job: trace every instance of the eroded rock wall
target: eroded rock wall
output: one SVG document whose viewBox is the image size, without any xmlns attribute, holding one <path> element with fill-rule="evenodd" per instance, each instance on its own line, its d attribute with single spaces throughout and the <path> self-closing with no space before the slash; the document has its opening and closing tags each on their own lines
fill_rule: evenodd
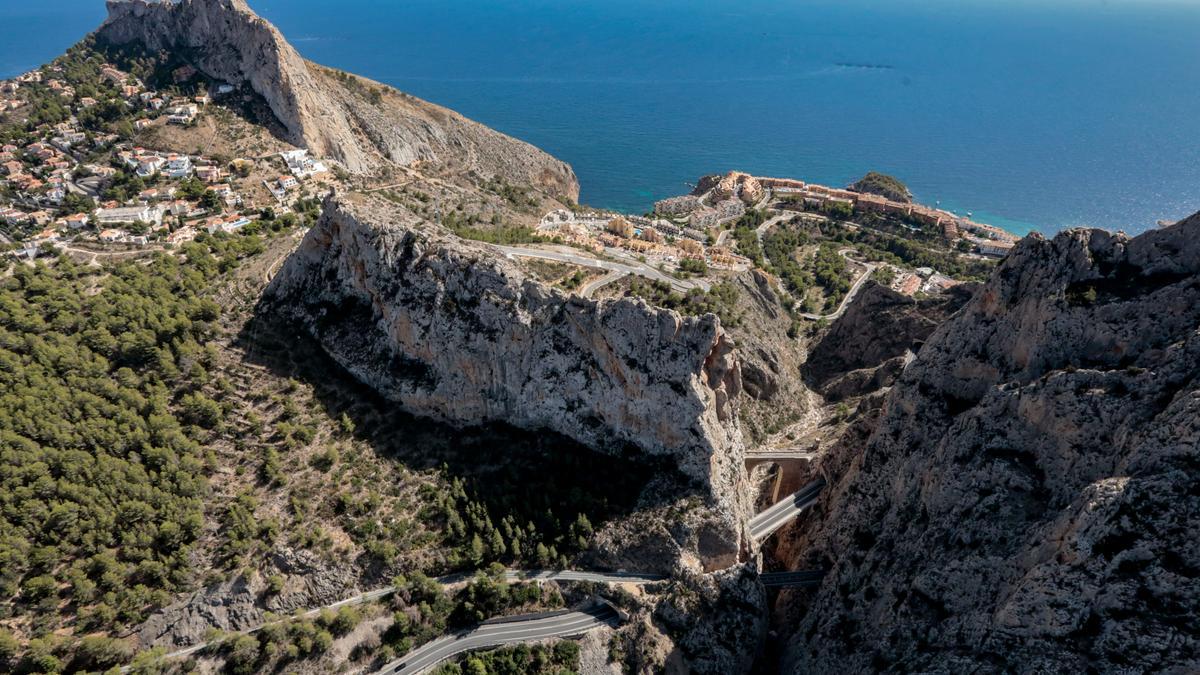
<svg viewBox="0 0 1200 675">
<path fill-rule="evenodd" d="M 915 299 L 893 291 L 872 281 L 867 284 L 842 316 L 838 318 L 813 349 L 802 369 L 805 379 L 829 401 L 836 401 L 869 393 L 892 385 L 906 364 L 933 332 L 968 301 L 977 288 L 977 284 L 964 284 L 927 298 Z"/>
<path fill-rule="evenodd" d="M 168 51 L 183 57 L 207 76 L 235 84 L 248 83 L 267 103 L 288 134 L 288 140 L 322 155 L 336 157 L 354 171 L 362 170 L 371 159 L 354 138 L 353 124 L 341 106 L 325 91 L 304 60 L 273 26 L 253 13 L 244 0 L 180 0 L 176 2 L 155 2 L 143 0 L 108 0 L 109 17 L 97 33 L 102 41 L 119 45 L 139 43 L 152 51 Z"/>
<path fill-rule="evenodd" d="M 484 244 L 463 241 L 394 204 L 357 195 L 330 199 L 321 220 L 277 276 L 267 294 L 269 310 L 301 325 L 350 373 L 411 412 L 459 425 L 502 421 L 522 427 L 551 429 L 599 449 L 629 449 L 670 458 L 682 473 L 698 482 L 726 512 L 727 532 L 741 529 L 733 511 L 741 509 L 743 446 L 734 406 L 742 385 L 732 343 L 715 317 L 688 318 L 633 300 L 593 301 L 563 294 L 529 278 L 497 250 Z"/>
<path fill-rule="evenodd" d="M 831 483 L 815 519 L 783 536 L 797 566 L 831 565 L 830 573 L 816 595 L 785 598 L 799 616 L 784 663 L 785 672 L 1190 672 L 1200 669 L 1200 539 L 1200 382 L 1200 216 L 1132 239 L 1095 230 L 1072 230 L 1047 241 L 1035 235 L 1023 241 L 961 312 L 934 333 L 886 399 L 874 432 L 864 446 L 847 443 L 821 466 Z"/>
</svg>

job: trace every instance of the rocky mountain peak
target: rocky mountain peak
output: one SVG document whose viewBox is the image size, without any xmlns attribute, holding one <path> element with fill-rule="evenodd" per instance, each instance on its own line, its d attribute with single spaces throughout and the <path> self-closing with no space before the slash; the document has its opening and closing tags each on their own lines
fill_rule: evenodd
<svg viewBox="0 0 1200 675">
<path fill-rule="evenodd" d="M 109 16 L 97 33 L 99 42 L 116 45 L 139 44 L 154 52 L 169 52 L 185 60 L 207 78 L 249 88 L 262 97 L 284 130 L 285 141 L 339 162 L 353 173 L 377 173 L 388 162 L 404 165 L 420 162 L 431 167 L 470 173 L 483 180 L 499 177 L 511 183 L 536 187 L 557 198 L 578 199 L 578 182 L 570 167 L 534 147 L 469 120 L 456 113 L 400 93 L 384 85 L 307 62 L 274 26 L 254 13 L 244 0 L 107 0 Z"/>
<path fill-rule="evenodd" d="M 1165 663 L 1200 665 L 1200 637 L 1187 618 L 1200 612 L 1196 578 L 1200 557 L 1193 534 L 1200 525 L 1200 494 L 1196 490 L 1200 422 L 1200 214 L 1177 225 L 1134 237 L 1087 229 L 1069 230 L 1049 240 L 1035 235 L 1024 240 L 963 309 L 934 332 L 888 395 L 876 427 L 865 445 L 847 442 L 823 462 L 833 481 L 821 518 L 793 532 L 785 555 L 833 565 L 824 587 L 803 609 L 788 662 L 796 672 L 863 671 L 888 662 L 916 672 L 1145 672 Z"/>
<path fill-rule="evenodd" d="M 344 142 L 354 136 L 352 123 L 310 70 L 307 63 L 271 24 L 257 16 L 243 0 L 182 0 L 167 2 L 144 0 L 108 0 L 109 17 L 99 30 L 100 40 L 116 44 L 140 43 L 150 50 L 174 52 L 184 55 L 196 68 L 209 77 L 239 85 L 246 83 L 265 100 L 286 132 L 287 140 L 321 155 L 336 158 L 353 171 L 367 169 L 368 156 L 358 142 Z"/>
</svg>

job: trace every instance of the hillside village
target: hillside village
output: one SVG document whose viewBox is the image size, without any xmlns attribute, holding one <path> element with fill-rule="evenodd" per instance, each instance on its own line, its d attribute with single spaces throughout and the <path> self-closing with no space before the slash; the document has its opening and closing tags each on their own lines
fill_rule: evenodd
<svg viewBox="0 0 1200 675">
<path fill-rule="evenodd" d="M 169 125 L 186 128 L 196 125 L 217 99 L 235 93 L 232 86 L 220 83 L 195 83 L 196 71 L 181 67 L 172 74 L 177 85 L 164 90 L 150 89 L 142 80 L 108 63 L 97 64 L 71 53 L 52 64 L 0 84 L 0 142 L 0 244 L 7 245 L 12 256 L 27 259 L 69 246 L 106 245 L 132 248 L 177 245 L 194 239 L 199 233 L 234 233 L 255 223 L 296 222 L 296 200 L 325 192 L 330 170 L 301 149 L 255 158 L 229 158 L 198 153 L 187 154 L 138 145 L 136 139 L 145 131 Z"/>
<path fill-rule="evenodd" d="M 29 260 L 58 251 L 86 252 L 172 249 L 199 236 L 255 232 L 310 223 L 319 213 L 318 199 L 332 189 L 380 189 L 352 183 L 339 167 L 284 144 L 272 143 L 234 156 L 205 138 L 199 127 L 225 127 L 249 98 L 234 85 L 205 78 L 189 65 L 149 66 L 136 55 L 119 61 L 133 66 L 124 70 L 85 42 L 49 65 L 0 84 L 0 241 L 12 257 Z M 777 291 L 794 298 L 800 318 L 833 311 L 868 275 L 906 295 L 937 292 L 978 274 L 980 260 L 1005 256 L 1017 238 L 1001 230 L 944 211 L 856 190 L 832 188 L 799 180 L 731 173 L 703 178 L 691 194 L 661 199 L 647 215 L 622 214 L 572 205 L 549 209 L 510 254 L 566 265 L 560 287 L 589 296 L 629 276 L 642 277 L 679 293 L 705 293 L 740 273 L 759 268 L 772 276 Z M 452 226 L 463 237 L 487 236 Z"/>
<path fill-rule="evenodd" d="M 672 218 L 676 223 L 685 222 L 695 231 L 708 231 L 741 215 L 744 211 L 743 204 L 765 204 L 769 200 L 776 200 L 780 209 L 852 220 L 857 216 L 873 215 L 915 229 L 940 231 L 946 243 L 960 250 L 998 258 L 1006 256 L 1019 238 L 999 228 L 976 222 L 948 211 L 908 202 L 898 201 L 864 191 L 834 188 L 790 178 L 757 177 L 738 172 L 732 172 L 722 177 L 711 177 L 692 194 L 660 200 L 655 205 L 655 214 Z"/>
<path fill-rule="evenodd" d="M 799 317 L 813 318 L 834 310 L 869 276 L 906 296 L 939 293 L 979 274 L 991 259 L 1005 257 L 1018 238 L 1007 232 L 945 211 L 854 190 L 832 188 L 793 179 L 758 177 L 737 171 L 703 178 L 692 193 L 659 200 L 651 213 L 638 216 L 586 209 L 558 209 L 546 214 L 537 226 L 537 233 L 601 258 L 636 267 L 653 280 L 656 272 L 670 275 L 666 283 L 676 291 L 696 293 L 751 268 L 766 272 L 777 292 L 796 301 Z M 606 276 L 583 285 L 585 294 L 595 293 L 625 276 L 620 269 L 610 265 Z M 710 279 L 698 287 L 675 281 L 694 275 Z"/>
</svg>

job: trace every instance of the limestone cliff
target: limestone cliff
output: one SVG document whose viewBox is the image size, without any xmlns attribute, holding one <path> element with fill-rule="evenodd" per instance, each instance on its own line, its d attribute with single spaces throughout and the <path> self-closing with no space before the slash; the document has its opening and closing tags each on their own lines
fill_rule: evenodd
<svg viewBox="0 0 1200 675">
<path fill-rule="evenodd" d="M 349 372 L 409 411 L 461 426 L 501 421 L 523 427 L 552 429 L 594 447 L 618 450 L 629 448 L 672 459 L 682 473 L 696 481 L 725 509 L 724 530 L 735 544 L 741 527 L 742 439 L 734 408 L 742 383 L 732 344 L 715 317 L 688 318 L 633 300 L 594 301 L 565 295 L 527 277 L 521 268 L 488 245 L 463 241 L 401 207 L 382 200 L 352 195 L 329 200 L 322 218 L 279 273 L 268 292 L 268 310 L 299 323 Z"/>
<path fill-rule="evenodd" d="M 785 535 L 779 550 L 797 566 L 830 565 L 829 575 L 816 595 L 783 598 L 797 617 L 784 672 L 1193 672 L 1200 668 L 1200 547 L 1195 534 L 1200 524 L 1200 214 L 1176 226 L 1131 238 L 1095 230 L 1070 230 L 1049 241 L 1035 235 L 1024 240 L 961 311 L 935 331 L 885 399 L 819 467 L 831 484 L 814 519 Z M 867 422 L 876 425 L 863 445 L 861 435 Z"/>
<path fill-rule="evenodd" d="M 474 172 L 485 178 L 498 176 L 510 182 L 539 188 L 558 198 L 578 199 L 578 181 L 569 166 L 526 143 L 510 138 L 443 108 L 402 94 L 373 98 L 361 94 L 378 86 L 350 75 L 336 73 L 307 62 L 271 24 L 256 15 L 243 0 L 108 0 L 109 17 L 96 34 L 101 43 L 120 45 L 138 43 L 152 51 L 167 51 L 183 58 L 208 77 L 238 85 L 246 84 L 264 99 L 285 131 L 288 141 L 324 157 L 333 157 L 355 173 L 375 173 L 384 159 L 405 165 L 421 162 Z"/>
<path fill-rule="evenodd" d="M 892 385 L 908 360 L 932 333 L 969 300 L 977 285 L 963 284 L 927 298 L 915 299 L 901 294 L 873 282 L 868 282 L 861 292 L 813 348 L 802 370 L 805 380 L 829 401 L 833 402 L 875 391 Z"/>
</svg>

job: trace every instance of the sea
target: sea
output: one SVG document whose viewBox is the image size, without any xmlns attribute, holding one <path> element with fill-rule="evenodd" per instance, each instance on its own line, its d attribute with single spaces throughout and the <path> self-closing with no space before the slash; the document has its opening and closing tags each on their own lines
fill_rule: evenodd
<svg viewBox="0 0 1200 675">
<path fill-rule="evenodd" d="M 379 80 L 533 143 L 572 164 L 582 183 L 581 203 L 629 212 L 645 212 L 656 199 L 682 193 L 701 175 L 737 170 L 841 186 L 874 169 L 905 180 L 919 200 L 1023 234 L 1085 225 L 1136 232 L 1200 211 L 1200 0 L 527 0 L 249 0 L 309 59 Z M 10 77 L 51 59 L 103 21 L 102 0 L 0 0 L 0 77 Z"/>
</svg>

